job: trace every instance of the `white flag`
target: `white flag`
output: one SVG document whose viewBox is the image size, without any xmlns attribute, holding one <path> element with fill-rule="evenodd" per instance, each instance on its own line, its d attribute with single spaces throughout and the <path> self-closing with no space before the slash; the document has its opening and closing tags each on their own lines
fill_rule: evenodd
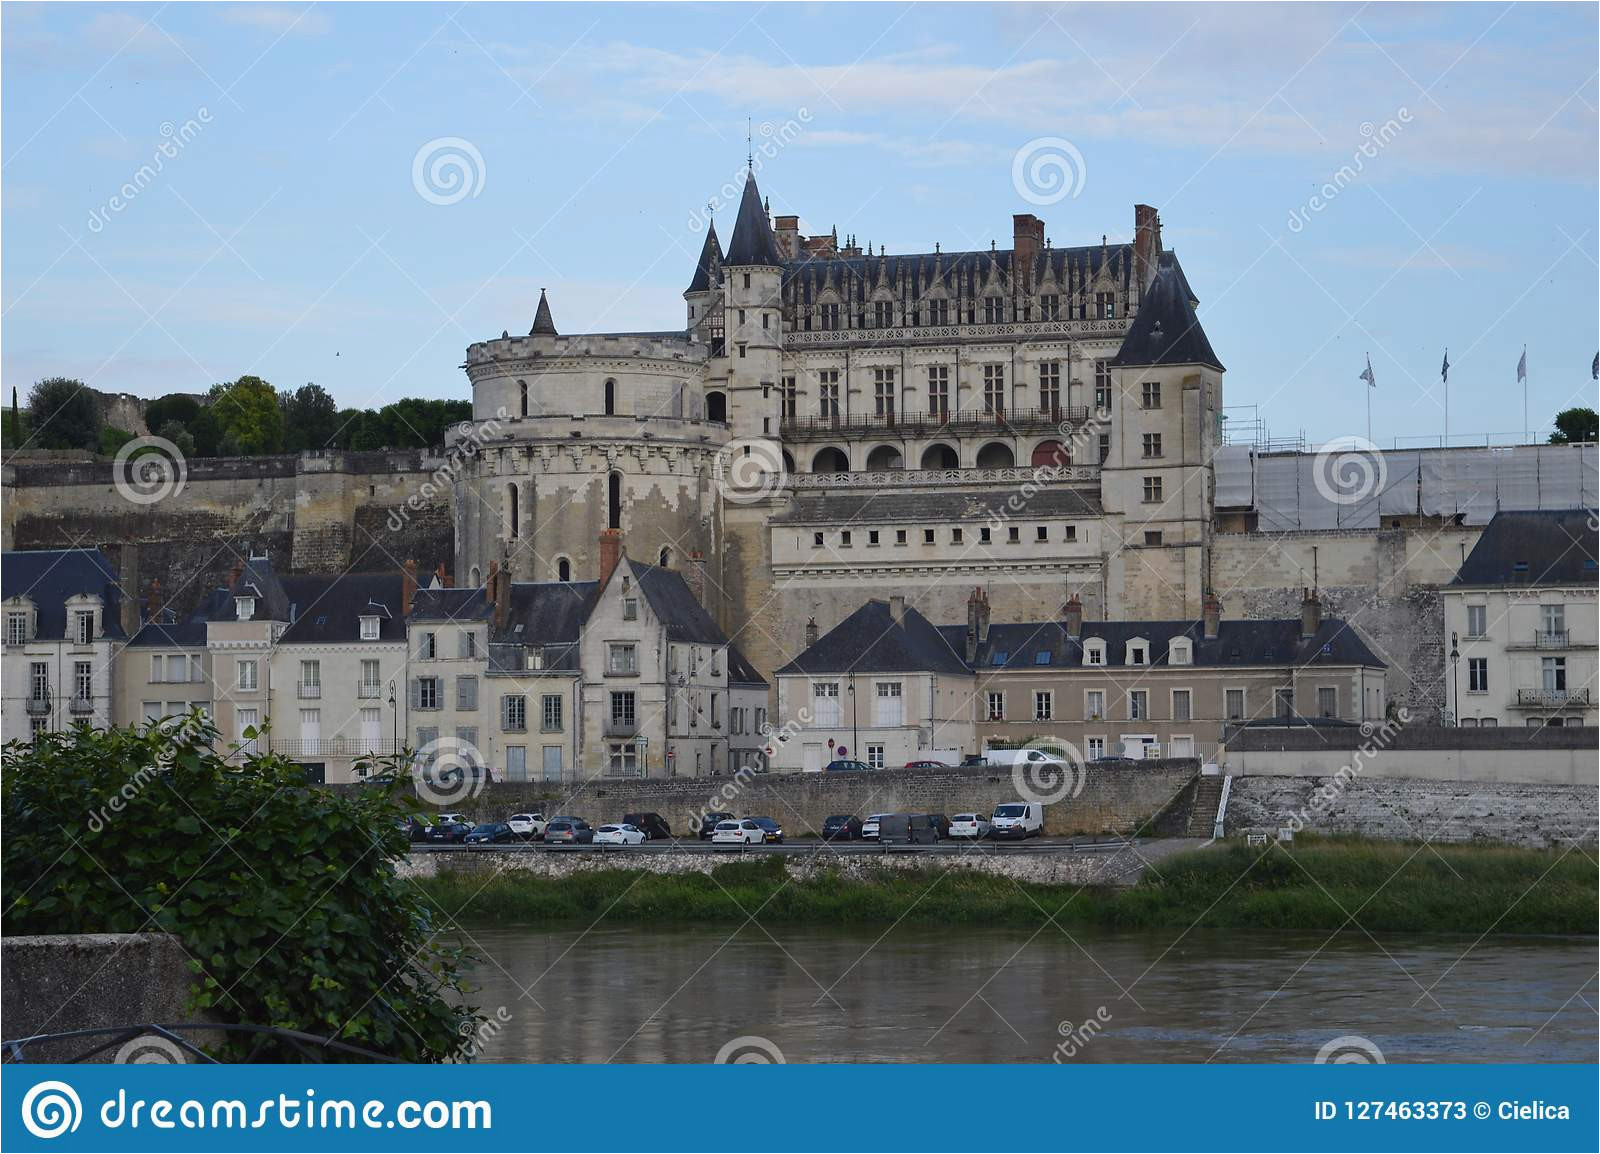
<svg viewBox="0 0 1600 1154">
<path fill-rule="evenodd" d="M 1517 367 L 1517 379 L 1519 383 L 1525 381 L 1527 376 L 1526 355 L 1526 348 L 1524 348 Z"/>
<path fill-rule="evenodd" d="M 1370 388 L 1375 388 L 1375 378 L 1372 367 L 1370 363 L 1370 354 L 1368 354 L 1366 367 L 1364 371 L 1358 379 L 1366 381 Z"/>
</svg>

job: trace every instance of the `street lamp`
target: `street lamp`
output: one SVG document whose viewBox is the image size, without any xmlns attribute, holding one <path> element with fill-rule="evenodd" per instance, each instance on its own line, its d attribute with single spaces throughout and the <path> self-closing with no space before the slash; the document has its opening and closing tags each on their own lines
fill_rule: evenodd
<svg viewBox="0 0 1600 1154">
<path fill-rule="evenodd" d="M 1460 722 L 1459 677 L 1458 659 L 1459 661 L 1458 636 L 1456 632 L 1452 630 L 1450 657 L 1454 700 L 1452 724 L 1459 726 Z"/>
<path fill-rule="evenodd" d="M 860 749 L 858 712 L 856 696 L 855 675 L 852 670 L 848 684 L 848 691 L 850 698 L 852 717 L 852 736 L 854 755 L 858 760 L 862 757 Z"/>
<path fill-rule="evenodd" d="M 388 700 L 392 713 L 392 731 L 391 754 L 398 754 L 398 708 L 395 681 L 391 679 L 388 688 Z"/>
</svg>

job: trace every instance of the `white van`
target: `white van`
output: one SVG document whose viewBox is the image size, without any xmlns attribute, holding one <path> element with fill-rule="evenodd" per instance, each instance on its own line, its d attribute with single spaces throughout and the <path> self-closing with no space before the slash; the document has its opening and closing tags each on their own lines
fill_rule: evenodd
<svg viewBox="0 0 1600 1154">
<path fill-rule="evenodd" d="M 1042 834 L 1043 818 L 1042 807 L 1039 803 L 1018 801 L 996 805 L 990 821 L 990 836 L 995 839 L 1015 838 L 1024 839 Z"/>
<path fill-rule="evenodd" d="M 1028 748 L 1029 749 L 991 749 L 983 752 L 984 765 L 997 768 L 1011 768 L 1019 764 L 1027 764 L 1060 761 L 1062 757 L 1041 750 Z"/>
</svg>

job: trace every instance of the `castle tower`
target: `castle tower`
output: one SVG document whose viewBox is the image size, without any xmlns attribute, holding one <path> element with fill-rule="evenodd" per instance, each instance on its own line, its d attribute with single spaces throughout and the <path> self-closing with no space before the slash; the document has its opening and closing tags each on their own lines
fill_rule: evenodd
<svg viewBox="0 0 1600 1154">
<path fill-rule="evenodd" d="M 734 438 L 771 437 L 776 434 L 777 398 L 782 356 L 782 280 L 784 263 L 752 171 L 748 174 L 729 247 L 723 262 L 726 309 L 726 354 L 728 358 L 727 414 Z"/>
</svg>

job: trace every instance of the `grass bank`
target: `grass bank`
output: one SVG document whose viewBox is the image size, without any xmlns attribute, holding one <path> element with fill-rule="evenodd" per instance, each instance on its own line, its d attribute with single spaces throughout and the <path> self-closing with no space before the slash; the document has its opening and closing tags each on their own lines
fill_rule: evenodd
<svg viewBox="0 0 1600 1154">
<path fill-rule="evenodd" d="M 1064 924 L 1123 929 L 1204 927 L 1334 930 L 1346 925 L 1349 912 L 1369 931 L 1525 934 L 1596 934 L 1600 894 L 1596 868 L 1584 853 L 1473 846 L 1420 847 L 1414 844 L 1344 840 L 1307 840 L 1289 848 L 1249 849 L 1237 843 L 1167 858 L 1133 887 L 1082 888 L 1033 884 L 935 865 L 864 881 L 828 874 L 791 882 L 778 856 L 720 866 L 710 874 L 657 875 L 634 870 L 586 871 L 558 881 L 509 872 L 494 879 L 448 872 L 414 883 L 442 908 L 462 917 L 512 923 L 591 922 L 603 913 L 608 924 L 728 923 L 758 909 L 762 923 L 885 924 L 902 918 L 914 924 L 1039 925 L 1047 912 Z"/>
</svg>

